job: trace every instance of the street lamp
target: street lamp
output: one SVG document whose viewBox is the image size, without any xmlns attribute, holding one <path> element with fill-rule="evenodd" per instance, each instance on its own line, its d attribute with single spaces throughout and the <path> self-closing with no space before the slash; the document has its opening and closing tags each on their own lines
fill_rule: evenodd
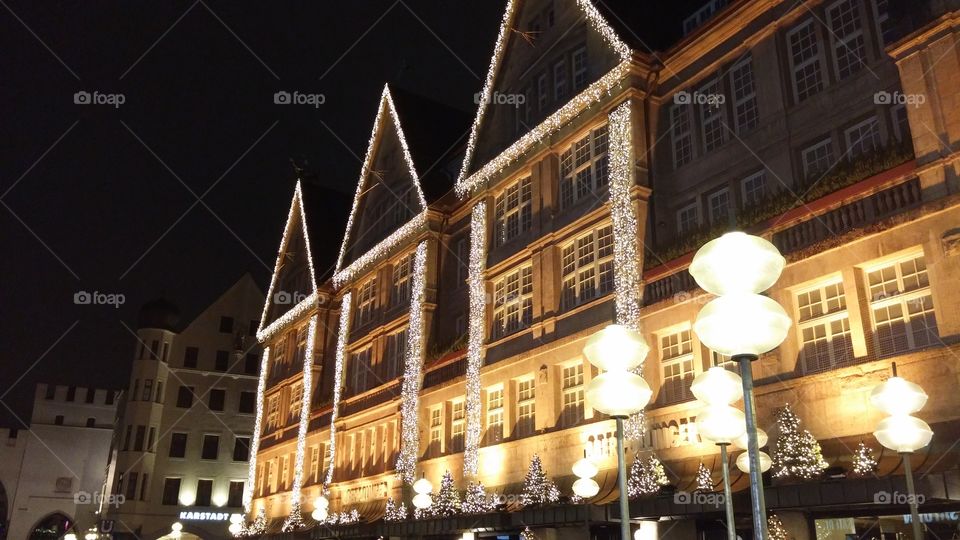
<svg viewBox="0 0 960 540">
<path fill-rule="evenodd" d="M 697 415 L 696 425 L 699 434 L 719 446 L 721 454 L 725 509 L 726 513 L 728 540 L 736 540 L 736 534 L 729 474 L 729 462 L 727 448 L 731 443 L 746 433 L 744 413 L 729 405 L 742 397 L 742 384 L 739 376 L 721 367 L 713 367 L 697 376 L 691 384 L 691 391 L 699 400 L 707 403 L 707 407 Z"/>
<path fill-rule="evenodd" d="M 599 491 L 599 486 L 593 478 L 598 472 L 598 467 L 588 458 L 585 456 L 573 465 L 572 471 L 577 478 L 572 487 L 575 494 L 583 499 L 587 499 L 595 496 Z"/>
<path fill-rule="evenodd" d="M 629 501 L 624 450 L 624 419 L 641 411 L 648 403 L 653 393 L 643 378 L 632 371 L 641 365 L 649 351 L 649 347 L 639 332 L 628 327 L 614 324 L 608 326 L 594 334 L 588 339 L 583 351 L 585 357 L 593 365 L 605 371 L 592 379 L 585 390 L 585 399 L 596 410 L 615 418 L 617 427 L 618 485 L 620 493 L 621 539 L 630 539 Z"/>
<path fill-rule="evenodd" d="M 920 410 L 926 403 L 928 396 L 920 386 L 897 376 L 895 362 L 892 366 L 893 376 L 873 389 L 870 397 L 871 403 L 877 408 L 890 415 L 879 423 L 874 434 L 881 445 L 897 452 L 902 456 L 908 492 L 908 501 L 914 540 L 921 540 L 923 536 L 922 526 L 919 519 L 918 505 L 911 464 L 911 454 L 929 444 L 934 434 L 927 423 L 910 415 Z"/>
<path fill-rule="evenodd" d="M 311 514 L 311 516 L 315 521 L 320 522 L 325 521 L 328 516 L 329 500 L 322 494 L 314 500 L 314 509 Z"/>
<path fill-rule="evenodd" d="M 241 532 L 243 528 L 242 521 L 243 523 L 243 515 L 235 513 L 231 515 L 229 519 L 230 523 L 228 530 L 233 536 L 237 536 Z"/>
<path fill-rule="evenodd" d="M 703 289 L 718 296 L 700 310 L 693 330 L 707 347 L 721 354 L 730 356 L 739 364 L 742 386 L 750 468 L 750 480 L 753 524 L 756 538 L 764 540 L 768 537 L 761 473 L 757 465 L 760 459 L 756 431 L 756 415 L 753 392 L 753 381 L 751 364 L 759 355 L 775 348 L 784 340 L 791 324 L 790 318 L 777 302 L 759 294 L 772 286 L 778 279 L 786 262 L 775 246 L 762 238 L 739 232 L 731 232 L 707 243 L 697 252 L 688 271 Z"/>
<path fill-rule="evenodd" d="M 431 496 L 432 488 L 432 483 L 424 477 L 422 477 L 413 484 L 413 489 L 416 494 L 413 498 L 412 503 L 417 509 L 424 510 L 432 505 L 432 500 Z"/>
</svg>

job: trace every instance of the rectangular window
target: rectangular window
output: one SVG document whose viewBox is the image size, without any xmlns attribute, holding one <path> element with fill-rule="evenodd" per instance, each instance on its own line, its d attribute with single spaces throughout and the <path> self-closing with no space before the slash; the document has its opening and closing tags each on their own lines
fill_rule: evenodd
<svg viewBox="0 0 960 540">
<path fill-rule="evenodd" d="M 146 402 L 152 401 L 153 397 L 152 393 L 153 391 L 153 379 L 145 379 L 144 382 L 141 400 Z"/>
<path fill-rule="evenodd" d="M 126 499 L 131 501 L 136 500 L 136 495 L 138 484 L 139 478 L 139 474 L 136 472 L 129 472 L 127 478 L 127 482 L 125 495 Z"/>
<path fill-rule="evenodd" d="M 396 378 L 402 371 L 402 366 L 404 366 L 407 343 L 407 327 L 400 331 L 387 336 L 384 359 L 384 377 L 388 380 Z"/>
<path fill-rule="evenodd" d="M 502 386 L 487 389 L 487 423 L 486 432 L 484 438 L 485 444 L 495 444 L 503 439 L 503 396 L 504 392 Z"/>
<path fill-rule="evenodd" d="M 252 337 L 255 336 L 259 327 L 259 320 L 250 320 L 248 326 L 247 335 Z"/>
<path fill-rule="evenodd" d="M 132 426 L 127 424 L 126 429 L 125 436 L 124 440 L 123 451 L 128 451 L 130 448 L 132 437 Z"/>
<path fill-rule="evenodd" d="M 96 390 L 93 388 L 88 388 L 85 395 L 85 402 L 89 404 L 91 404 L 95 402 L 95 394 Z"/>
<path fill-rule="evenodd" d="M 185 349 L 184 360 L 183 364 L 185 368 L 196 368 L 198 365 L 199 349 L 196 347 L 186 347 Z"/>
<path fill-rule="evenodd" d="M 699 105 L 700 111 L 701 129 L 705 152 L 709 152 L 721 146 L 726 141 L 726 133 L 724 109 L 723 105 L 718 98 L 704 100 L 706 101 Z M 722 95 L 721 82 L 719 78 L 715 78 L 700 88 L 699 92 L 705 96 L 712 97 Z"/>
<path fill-rule="evenodd" d="M 747 208 L 762 203 L 766 197 L 766 184 L 765 171 L 761 170 L 744 178 L 741 182 L 742 207 Z"/>
<path fill-rule="evenodd" d="M 562 406 L 561 417 L 561 425 L 569 427 L 575 425 L 584 419 L 584 414 L 583 363 L 579 363 L 574 365 L 562 368 L 561 385 Z"/>
<path fill-rule="evenodd" d="M 465 285 L 468 277 L 469 267 L 469 257 L 470 241 L 469 237 L 464 237 L 457 240 L 455 254 L 456 258 L 457 278 L 456 288 Z"/>
<path fill-rule="evenodd" d="M 806 148 L 801 152 L 803 167 L 804 180 L 808 182 L 815 179 L 818 179 L 828 172 L 835 164 L 833 156 L 832 140 L 829 137 Z"/>
<path fill-rule="evenodd" d="M 232 457 L 233 461 L 243 462 L 248 461 L 249 457 L 250 437 L 239 437 L 239 436 L 235 438 L 235 444 Z"/>
<path fill-rule="evenodd" d="M 184 458 L 186 454 L 186 449 L 188 437 L 188 433 L 172 433 L 168 457 L 175 458 Z"/>
<path fill-rule="evenodd" d="M 451 404 L 452 413 L 451 416 L 451 435 L 450 452 L 456 452 L 463 451 L 464 445 L 465 421 L 465 404 L 463 400 L 458 400 Z"/>
<path fill-rule="evenodd" d="M 294 360 L 294 365 L 303 367 L 306 354 L 307 343 L 308 339 L 309 327 L 308 325 L 303 325 L 296 330 L 296 346 Z"/>
<path fill-rule="evenodd" d="M 676 169 L 690 162 L 693 156 L 693 147 L 689 104 L 675 103 L 670 109 L 670 126 L 672 145 L 674 168 Z"/>
<path fill-rule="evenodd" d="M 354 327 L 360 327 L 372 321 L 376 300 L 377 278 L 373 277 L 360 286 L 357 296 L 356 313 Z"/>
<path fill-rule="evenodd" d="M 316 446 L 311 448 L 310 469 L 310 477 L 314 483 L 319 481 L 319 460 L 320 448 Z"/>
<path fill-rule="evenodd" d="M 170 506 L 178 504 L 178 500 L 181 483 L 181 478 L 165 478 L 164 483 L 162 499 L 162 504 Z"/>
<path fill-rule="evenodd" d="M 414 253 L 410 253 L 402 258 L 394 265 L 391 293 L 391 306 L 398 306 L 407 304 L 410 300 L 411 294 L 411 284 L 414 260 Z"/>
<path fill-rule="evenodd" d="M 238 508 L 243 505 L 242 501 L 245 483 L 244 481 L 230 481 L 229 486 L 227 507 Z"/>
<path fill-rule="evenodd" d="M 597 192 L 606 187 L 609 181 L 608 162 L 608 133 L 607 126 L 601 126 L 573 143 L 568 149 L 561 154 L 560 200 L 561 209 L 566 209 L 583 200 L 598 201 Z"/>
<path fill-rule="evenodd" d="M 730 71 L 730 83 L 733 93 L 733 107 L 737 134 L 743 134 L 756 127 L 759 122 L 759 115 L 752 66 L 752 57 L 748 56 L 735 64 Z"/>
<path fill-rule="evenodd" d="M 267 399 L 267 408 L 265 422 L 268 429 L 273 429 L 279 427 L 279 393 L 275 393 Z"/>
<path fill-rule="evenodd" d="M 689 388 L 694 376 L 691 331 L 688 329 L 662 336 L 660 340 L 660 363 L 662 368 L 663 380 L 659 400 L 661 404 L 669 404 L 687 400 L 692 398 Z"/>
<path fill-rule="evenodd" d="M 370 372 L 372 347 L 368 347 L 362 350 L 352 353 L 349 358 L 349 387 L 352 393 L 357 393 L 362 392 L 367 389 L 368 372 Z"/>
<path fill-rule="evenodd" d="M 597 229 L 588 234 L 577 239 L 563 247 L 561 251 L 562 277 L 562 288 L 561 305 L 562 309 L 569 309 L 609 293 L 613 290 L 614 280 L 613 242 L 612 224 Z"/>
<path fill-rule="evenodd" d="M 177 401 L 176 406 L 179 408 L 188 408 L 192 407 L 194 394 L 193 387 L 180 386 L 178 390 Z"/>
<path fill-rule="evenodd" d="M 301 413 L 303 394 L 303 387 L 301 383 L 298 383 L 291 386 L 289 398 L 288 417 L 293 418 L 299 418 Z"/>
<path fill-rule="evenodd" d="M 287 360 L 287 351 L 289 343 L 287 335 L 282 335 L 277 341 L 275 346 L 271 347 L 271 354 L 269 359 L 271 372 L 271 378 L 276 378 L 280 376 L 286 368 Z"/>
<path fill-rule="evenodd" d="M 708 195 L 708 205 L 710 221 L 713 225 L 728 223 L 731 216 L 730 193 L 729 188 L 724 188 Z"/>
<path fill-rule="evenodd" d="M 828 370 L 851 363 L 854 359 L 848 316 L 843 285 L 839 280 L 801 292 L 797 296 L 798 322 L 801 352 L 800 356 L 801 368 L 804 373 L 812 373 Z"/>
<path fill-rule="evenodd" d="M 682 236 L 693 232 L 699 228 L 699 219 L 698 204 L 694 202 L 678 210 L 677 214 L 678 226 L 678 232 L 680 236 Z"/>
<path fill-rule="evenodd" d="M 163 381 L 157 381 L 156 390 L 155 403 L 163 403 L 163 389 L 164 391 Z"/>
<path fill-rule="evenodd" d="M 789 32 L 787 38 L 793 74 L 793 82 L 796 101 L 801 102 L 823 89 L 823 84 L 821 71 L 817 37 L 815 27 L 812 19 L 803 23 Z"/>
<path fill-rule="evenodd" d="M 876 18 L 878 27 L 880 46 L 894 42 L 895 22 L 891 19 L 889 11 L 889 0 L 874 0 L 874 5 L 876 12 Z"/>
<path fill-rule="evenodd" d="M 154 452 L 155 437 L 156 433 L 156 426 L 151 426 L 148 431 L 147 444 L 146 449 L 150 452 Z"/>
<path fill-rule="evenodd" d="M 845 132 L 847 147 L 847 158 L 854 159 L 864 154 L 870 153 L 880 147 L 880 131 L 878 118 L 874 116 L 847 129 Z"/>
<path fill-rule="evenodd" d="M 212 435 L 208 434 L 203 436 L 201 459 L 208 460 L 214 460 L 218 459 L 219 449 L 219 443 L 220 437 L 217 435 Z"/>
<path fill-rule="evenodd" d="M 226 316 L 220 316 L 219 331 L 222 333 L 228 333 L 228 334 L 233 332 L 234 320 L 232 317 Z"/>
<path fill-rule="evenodd" d="M 842 80 L 859 71 L 864 66 L 865 44 L 858 4 L 859 6 L 860 0 L 840 0 L 827 8 L 826 12 L 833 44 L 834 58 L 836 65 L 838 79 Z"/>
<path fill-rule="evenodd" d="M 536 410 L 535 401 L 536 394 L 535 389 L 535 379 L 532 377 L 517 381 L 517 422 L 515 430 L 517 437 L 524 437 L 532 435 L 535 430 L 535 414 Z"/>
<path fill-rule="evenodd" d="M 71 402 L 75 401 L 76 397 L 76 387 L 74 386 L 68 386 L 67 391 L 66 400 L 67 402 Z"/>
<path fill-rule="evenodd" d="M 565 60 L 562 60 L 555 64 L 553 69 L 554 83 L 554 99 L 558 102 L 565 100 L 568 93 L 568 87 L 567 66 Z"/>
<path fill-rule="evenodd" d="M 538 111 L 543 112 L 549 100 L 549 94 L 547 77 L 547 73 L 543 73 L 538 76 L 537 81 L 538 103 Z"/>
<path fill-rule="evenodd" d="M 884 357 L 935 344 L 939 337 L 925 260 L 923 253 L 915 253 L 897 261 L 866 270 L 870 291 L 874 336 L 877 356 Z"/>
<path fill-rule="evenodd" d="M 243 414 L 253 414 L 255 410 L 256 393 L 251 391 L 241 391 L 239 396 L 238 407 L 238 413 Z"/>
<path fill-rule="evenodd" d="M 218 412 L 224 411 L 225 403 L 225 389 L 212 389 L 209 391 L 208 402 L 208 406 L 211 411 Z"/>
<path fill-rule="evenodd" d="M 585 47 L 581 47 L 572 53 L 573 78 L 573 88 L 576 93 L 587 86 L 588 79 L 587 78 L 588 67 L 587 60 L 587 52 Z"/>
<path fill-rule="evenodd" d="M 213 483 L 213 479 L 199 479 L 197 485 L 196 498 L 194 504 L 195 506 L 206 507 L 211 506 L 211 499 Z"/>
<path fill-rule="evenodd" d="M 517 237 L 531 228 L 532 224 L 532 200 L 531 179 L 527 177 L 515 182 L 500 193 L 495 200 L 495 246 L 500 246 Z"/>
<path fill-rule="evenodd" d="M 532 322 L 532 300 L 533 296 L 532 273 L 532 266 L 526 266 L 507 274 L 495 282 L 494 293 L 494 306 L 493 337 L 497 339 L 525 328 Z"/>
<path fill-rule="evenodd" d="M 134 451 L 143 451 L 146 437 L 146 426 L 140 425 L 136 427 L 134 442 Z M 60 424 L 62 424 L 62 416 L 61 419 Z"/>
<path fill-rule="evenodd" d="M 429 445 L 427 449 L 427 456 L 432 457 L 439 456 L 442 449 L 443 428 L 442 419 L 442 408 L 438 406 L 430 410 L 429 439 Z"/>
<path fill-rule="evenodd" d="M 216 353 L 215 366 L 215 370 L 219 371 L 224 372 L 228 371 L 229 367 L 229 351 L 219 350 Z"/>
<path fill-rule="evenodd" d="M 147 497 L 148 489 L 148 480 L 149 476 L 146 472 L 142 476 L 140 492 L 139 501 L 145 501 Z"/>
<path fill-rule="evenodd" d="M 901 143 L 905 143 L 912 140 L 908 116 L 906 106 L 902 104 L 891 107 L 890 111 L 896 139 Z"/>
<path fill-rule="evenodd" d="M 257 375 L 259 371 L 260 357 L 255 353 L 248 353 L 245 355 L 244 368 L 244 373 L 250 375 Z"/>
</svg>

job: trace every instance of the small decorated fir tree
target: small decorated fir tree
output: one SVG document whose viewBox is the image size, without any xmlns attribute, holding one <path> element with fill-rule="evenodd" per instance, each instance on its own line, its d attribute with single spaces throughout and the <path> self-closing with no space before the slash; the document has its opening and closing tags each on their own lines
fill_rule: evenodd
<svg viewBox="0 0 960 540">
<path fill-rule="evenodd" d="M 266 525 L 265 508 L 260 508 L 254 521 L 245 529 L 244 534 L 248 536 L 261 536 L 265 531 Z"/>
<path fill-rule="evenodd" d="M 823 457 L 820 445 L 810 432 L 799 428 L 800 420 L 787 404 L 776 411 L 776 419 L 780 433 L 776 443 L 773 458 L 773 476 L 779 478 L 794 477 L 804 479 L 811 479 L 817 477 L 828 466 Z"/>
<path fill-rule="evenodd" d="M 645 411 L 641 410 L 641 411 L 627 418 L 624 423 L 624 437 L 628 440 L 638 441 L 642 439 L 646 432 L 646 424 Z"/>
<path fill-rule="evenodd" d="M 388 497 L 384 516 L 384 520 L 390 522 L 405 521 L 408 516 L 408 511 L 404 503 L 401 501 L 400 505 L 396 505 L 392 497 Z"/>
<path fill-rule="evenodd" d="M 524 481 L 523 490 L 520 497 L 520 501 L 523 506 L 539 505 L 557 502 L 560 496 L 559 490 L 553 482 L 547 477 L 542 465 L 541 460 L 537 454 L 534 454 Z"/>
<path fill-rule="evenodd" d="M 655 455 L 651 455 L 646 461 L 638 456 L 635 459 L 631 467 L 628 479 L 628 496 L 632 498 L 644 495 L 654 494 L 660 491 L 661 487 L 670 483 L 666 476 L 663 465 Z"/>
<path fill-rule="evenodd" d="M 461 507 L 461 502 L 460 495 L 456 488 L 450 471 L 446 471 L 441 480 L 440 488 L 429 509 L 431 516 L 442 517 L 452 516 L 460 513 Z"/>
<path fill-rule="evenodd" d="M 767 521 L 769 540 L 788 540 L 788 534 L 779 517 L 775 514 L 770 514 Z"/>
<path fill-rule="evenodd" d="M 878 464 L 876 460 L 873 456 L 873 451 L 869 448 L 861 441 L 853 457 L 852 468 L 854 473 L 861 476 L 873 473 L 876 469 Z"/>
<path fill-rule="evenodd" d="M 520 536 L 520 540 L 537 540 L 536 536 L 529 527 L 525 527 L 525 529 L 521 532 Z"/>
<path fill-rule="evenodd" d="M 482 483 L 469 483 L 462 506 L 463 513 L 472 514 L 486 513 L 493 510 L 494 504 L 488 496 Z"/>
<path fill-rule="evenodd" d="M 710 470 L 700 461 L 696 477 L 696 485 L 695 492 L 709 492 L 713 491 L 714 484 Z"/>
<path fill-rule="evenodd" d="M 303 528 L 305 525 L 302 517 L 300 503 L 293 503 L 290 515 L 287 518 L 282 525 L 282 532 L 291 532 Z"/>
</svg>

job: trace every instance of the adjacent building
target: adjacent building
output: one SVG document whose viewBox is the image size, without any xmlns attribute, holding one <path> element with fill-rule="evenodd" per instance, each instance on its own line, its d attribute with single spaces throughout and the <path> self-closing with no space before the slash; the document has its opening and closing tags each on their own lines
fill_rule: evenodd
<svg viewBox="0 0 960 540">
<path fill-rule="evenodd" d="M 699 438 L 690 383 L 699 372 L 729 362 L 701 345 L 691 325 L 708 298 L 686 271 L 695 249 L 729 229 L 745 229 L 773 241 L 789 260 L 784 274 L 769 294 L 793 316 L 794 326 L 783 345 L 755 362 L 759 419 L 776 445 L 775 409 L 788 403 L 820 443 L 829 468 L 815 481 L 767 477 L 767 505 L 795 538 L 900 537 L 909 533 L 900 458 L 881 451 L 871 433 L 883 415 L 869 406 L 869 391 L 889 375 L 891 363 L 932 396 L 920 415 L 937 435 L 915 458 L 924 521 L 940 538 L 957 534 L 958 419 L 960 234 L 960 5 L 954 1 L 838 0 L 712 2 L 683 25 L 683 38 L 647 45 L 658 24 L 643 3 L 576 0 L 508 1 L 488 74 L 466 146 L 454 151 L 457 115 L 435 108 L 409 106 L 395 89 L 383 89 L 334 276 L 322 280 L 314 268 L 319 208 L 308 184 L 297 184 L 257 337 L 263 344 L 252 461 L 244 501 L 250 519 L 263 513 L 273 534 L 299 512 L 309 517 L 315 496 L 327 492 L 333 512 L 359 511 L 362 523 L 337 528 L 340 537 L 493 535 L 513 538 L 528 526 L 542 538 L 616 538 L 615 469 L 613 422 L 584 402 L 584 387 L 598 372 L 581 356 L 585 338 L 612 321 L 639 328 L 652 348 L 642 373 L 655 391 L 642 435 L 629 443 L 631 460 L 657 455 L 673 488 L 631 502 L 631 519 L 649 535 L 683 539 L 725 537 L 722 506 L 687 504 L 673 492 L 692 491 L 700 463 L 719 481 L 719 450 Z M 493 494 L 516 495 L 534 453 L 568 497 L 572 463 L 586 453 L 600 465 L 601 494 L 590 502 L 521 510 L 507 496 L 496 513 L 460 520 L 382 521 L 387 497 L 410 504 L 409 482 L 424 475 L 435 485 L 450 470 L 459 488 L 481 481 Z M 746 480 L 735 476 L 737 532 L 752 536 Z M 875 474 L 853 474 L 853 453 L 861 440 L 880 458 Z"/>
<path fill-rule="evenodd" d="M 113 523 L 113 538 L 154 539 L 170 534 L 173 523 L 182 524 L 181 538 L 228 538 L 229 515 L 242 512 L 242 496 L 248 473 L 249 452 L 256 409 L 256 389 L 261 351 L 255 335 L 264 301 L 263 293 L 249 275 L 244 275 L 190 322 L 182 325 L 177 307 L 164 299 L 146 303 L 139 312 L 129 386 L 122 404 L 106 482 L 109 492 L 122 503 L 105 507 L 103 517 Z"/>
</svg>

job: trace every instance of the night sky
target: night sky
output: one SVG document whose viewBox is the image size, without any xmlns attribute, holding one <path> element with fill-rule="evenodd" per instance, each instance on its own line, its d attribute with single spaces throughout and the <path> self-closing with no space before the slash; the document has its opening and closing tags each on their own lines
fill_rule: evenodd
<svg viewBox="0 0 960 540">
<path fill-rule="evenodd" d="M 41 1 L 0 0 L 0 283 L 0 424 L 17 425 L 13 413 L 27 421 L 33 389 L 37 382 L 120 388 L 126 386 L 133 349 L 137 310 L 142 303 L 162 295 L 180 306 L 183 320 L 189 320 L 247 271 L 265 290 L 274 263 L 295 180 L 290 158 L 310 164 L 326 187 L 343 195 L 330 198 L 331 212 L 347 213 L 384 81 L 473 113 L 473 94 L 481 89 L 504 6 L 504 1 L 372 0 L 249 3 L 203 1 L 124 2 L 79 0 Z M 318 107 L 274 104 L 275 91 L 324 94 L 325 103 Z M 119 307 L 73 304 L 77 291 L 123 294 L 126 302 Z M 74 103 L 76 91 L 105 95 L 123 94 L 122 105 Z M 318 241 L 332 257 L 338 248 L 344 225 Z"/>
</svg>

